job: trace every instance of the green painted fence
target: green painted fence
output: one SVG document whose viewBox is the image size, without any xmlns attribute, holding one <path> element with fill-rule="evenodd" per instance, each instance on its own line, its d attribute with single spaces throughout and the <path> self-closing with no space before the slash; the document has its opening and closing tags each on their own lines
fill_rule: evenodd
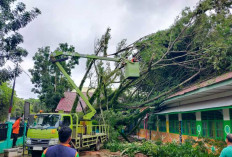
<svg viewBox="0 0 232 157">
<path fill-rule="evenodd" d="M 6 140 L 2 141 L 0 141 L 0 153 L 3 153 L 5 148 L 6 149 L 12 148 L 13 140 L 12 138 L 11 140 L 12 128 L 13 123 L 11 122 L 7 122 L 8 125 L 7 130 L 7 136 Z M 24 128 L 23 135 L 22 137 L 18 137 L 16 144 L 18 146 L 22 146 L 23 144 L 23 140 L 24 142 L 23 138 L 25 137 L 26 131 L 26 126 L 27 126 L 25 122 Z"/>
</svg>

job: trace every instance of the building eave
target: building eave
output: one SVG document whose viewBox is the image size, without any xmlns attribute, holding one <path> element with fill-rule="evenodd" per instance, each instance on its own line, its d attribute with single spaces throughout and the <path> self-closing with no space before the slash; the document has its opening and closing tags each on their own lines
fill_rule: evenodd
<svg viewBox="0 0 232 157">
<path fill-rule="evenodd" d="M 191 103 L 196 102 L 203 97 L 207 98 L 213 95 L 215 95 L 215 97 L 210 98 L 213 99 L 214 99 L 218 96 L 216 95 L 220 96 L 220 92 L 221 94 L 222 92 L 221 97 L 229 95 L 232 93 L 232 79 L 230 79 L 214 84 L 210 85 L 205 87 L 199 88 L 193 91 L 186 93 L 185 94 L 172 97 L 164 101 L 160 106 L 166 106 L 170 104 L 180 103 L 181 102 L 185 101 L 186 104 L 186 100 L 192 100 L 192 101 L 188 103 Z M 230 92 L 231 90 L 231 93 L 227 93 Z"/>
</svg>

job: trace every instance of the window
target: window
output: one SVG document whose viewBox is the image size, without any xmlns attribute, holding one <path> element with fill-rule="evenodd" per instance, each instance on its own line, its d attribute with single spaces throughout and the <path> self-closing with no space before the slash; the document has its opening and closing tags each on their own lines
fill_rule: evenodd
<svg viewBox="0 0 232 157">
<path fill-rule="evenodd" d="M 179 133 L 179 121 L 177 120 L 171 120 L 169 123 L 169 129 L 170 133 Z"/>
<path fill-rule="evenodd" d="M 196 121 L 192 120 L 185 120 L 183 121 L 182 122 L 182 133 L 186 135 L 196 135 Z"/>
<path fill-rule="evenodd" d="M 140 123 L 139 127 L 140 129 L 144 129 L 144 121 L 143 119 Z"/>
<path fill-rule="evenodd" d="M 40 129 L 50 129 L 57 128 L 59 125 L 59 121 L 60 117 L 59 115 L 51 114 L 37 114 L 39 115 L 35 115 L 34 118 L 34 123 L 30 125 L 31 128 Z"/>
<path fill-rule="evenodd" d="M 150 130 L 155 130 L 156 132 L 157 128 L 157 115 L 153 114 L 149 116 L 149 119 L 147 123 L 149 131 Z"/>
<path fill-rule="evenodd" d="M 70 116 L 64 116 L 63 119 L 63 126 L 70 126 Z"/>
<path fill-rule="evenodd" d="M 222 110 L 215 110 L 211 111 L 205 111 L 201 113 L 202 119 L 203 120 L 223 120 L 223 117 Z"/>
<path fill-rule="evenodd" d="M 223 121 L 218 121 L 214 122 L 216 123 L 216 129 L 215 127 L 216 131 L 216 136 L 220 138 L 221 136 L 223 139 L 224 134 L 223 125 Z"/>
<path fill-rule="evenodd" d="M 207 137 L 217 139 L 222 139 L 224 138 L 223 121 L 223 117 L 222 110 L 215 110 L 213 111 L 206 111 L 201 113 L 202 117 L 202 119 L 203 137 Z"/>
<path fill-rule="evenodd" d="M 170 114 L 169 117 L 169 132 L 172 133 L 179 133 L 179 126 L 178 115 L 176 114 Z"/>
<path fill-rule="evenodd" d="M 229 111 L 231 124 L 230 124 L 232 128 L 232 108 L 230 108 Z"/>
<path fill-rule="evenodd" d="M 195 113 L 185 113 L 183 114 L 182 115 L 182 133 L 186 135 L 196 135 L 196 118 Z"/>
<path fill-rule="evenodd" d="M 166 132 L 166 119 L 164 115 L 160 115 L 158 116 L 159 120 L 159 131 L 164 132 Z"/>
<path fill-rule="evenodd" d="M 230 120 L 232 120 L 232 108 L 229 109 L 230 115 Z"/>
<path fill-rule="evenodd" d="M 208 126 L 207 121 L 202 121 L 202 126 L 203 130 L 202 131 L 203 137 L 208 137 L 208 129 L 207 124 Z"/>
</svg>

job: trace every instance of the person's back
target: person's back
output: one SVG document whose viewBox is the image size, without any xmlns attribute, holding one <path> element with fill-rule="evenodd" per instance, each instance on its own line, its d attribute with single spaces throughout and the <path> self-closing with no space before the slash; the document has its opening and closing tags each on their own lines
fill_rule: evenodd
<svg viewBox="0 0 232 157">
<path fill-rule="evenodd" d="M 44 153 L 46 157 L 77 157 L 78 155 L 77 151 L 75 149 L 71 148 L 67 145 L 68 146 L 60 144 L 58 145 L 54 145 L 56 146 L 49 147 L 49 149 L 47 149 Z"/>
<path fill-rule="evenodd" d="M 72 148 L 71 149 L 69 143 L 71 140 L 71 136 L 72 130 L 68 127 L 62 127 L 59 131 L 59 138 L 60 144 L 53 146 L 52 146 L 48 148 L 43 152 L 42 157 L 79 157 L 79 156 L 76 150 Z"/>
<path fill-rule="evenodd" d="M 227 147 L 223 149 L 220 155 L 220 157 L 232 157 L 232 134 L 228 134 L 226 137 L 226 139 Z"/>
</svg>

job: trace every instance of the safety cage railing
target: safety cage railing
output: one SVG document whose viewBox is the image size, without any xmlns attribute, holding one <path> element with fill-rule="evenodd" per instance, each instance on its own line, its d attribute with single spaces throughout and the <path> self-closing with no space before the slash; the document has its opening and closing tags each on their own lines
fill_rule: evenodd
<svg viewBox="0 0 232 157">
<path fill-rule="evenodd" d="M 109 136 L 109 125 L 83 125 L 77 124 L 79 125 L 74 125 L 76 134 L 76 136 L 91 135 L 107 135 L 108 138 Z"/>
</svg>

